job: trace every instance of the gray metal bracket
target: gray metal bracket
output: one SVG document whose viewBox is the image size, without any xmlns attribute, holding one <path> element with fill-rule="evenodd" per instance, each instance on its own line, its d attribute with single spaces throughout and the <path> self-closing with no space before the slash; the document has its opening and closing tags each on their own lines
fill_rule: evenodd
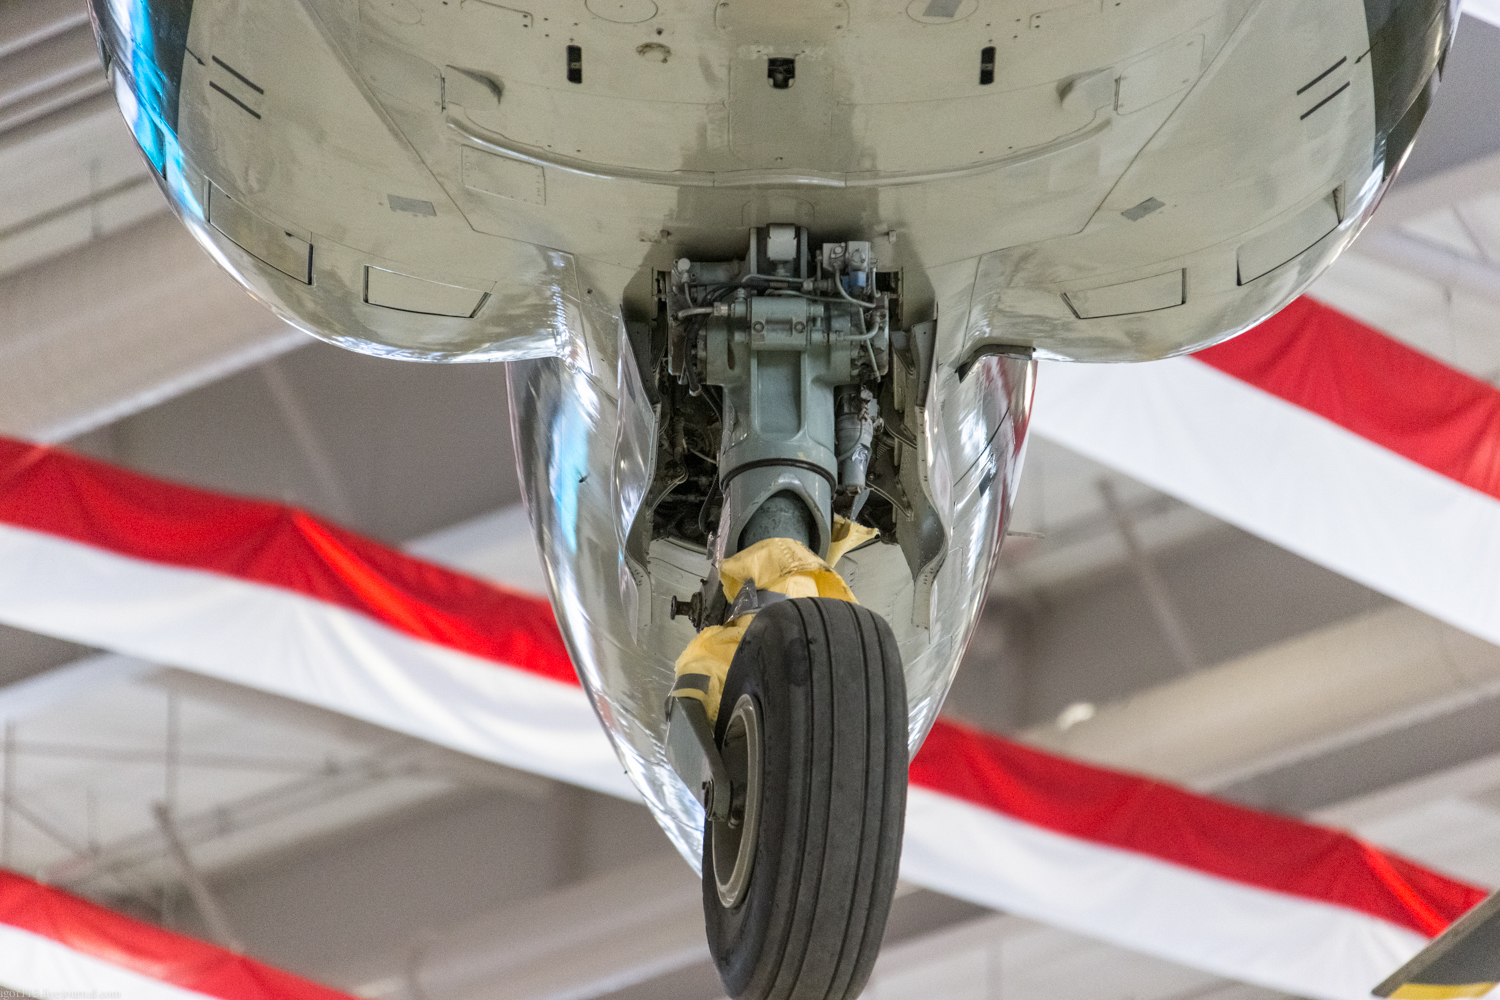
<svg viewBox="0 0 1500 1000">
<path fill-rule="evenodd" d="M 790 599 L 785 595 L 772 591 L 760 590 L 751 582 L 747 580 L 740 590 L 725 616 L 725 622 L 731 622 L 744 615 L 756 613 L 772 604 Z"/>
<path fill-rule="evenodd" d="M 731 782 L 716 745 L 703 703 L 697 698 L 668 696 L 666 707 L 668 723 L 666 746 L 668 762 L 702 805 L 710 818 L 720 821 L 728 821 L 732 793 Z"/>
</svg>

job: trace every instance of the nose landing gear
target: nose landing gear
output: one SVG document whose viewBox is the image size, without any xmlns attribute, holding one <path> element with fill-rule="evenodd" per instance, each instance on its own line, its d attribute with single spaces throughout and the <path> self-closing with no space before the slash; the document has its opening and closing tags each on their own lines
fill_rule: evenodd
<svg viewBox="0 0 1500 1000">
<path fill-rule="evenodd" d="M 891 300 L 879 287 L 870 243 L 828 243 L 814 251 L 803 228 L 774 226 L 754 232 L 746 261 L 707 265 L 684 260 L 661 279 L 669 371 L 693 397 L 706 398 L 722 425 L 713 492 L 723 498 L 717 528 L 706 541 L 715 568 L 687 609 L 701 634 L 678 661 L 678 684 L 669 700 L 668 756 L 705 807 L 703 894 L 709 946 L 726 989 L 735 1000 L 851 1000 L 863 990 L 878 952 L 897 878 L 906 796 L 908 712 L 901 661 L 893 631 L 878 615 L 859 605 L 830 565 L 854 531 L 867 538 L 881 532 L 858 521 L 869 497 L 872 444 L 882 420 L 879 400 L 891 360 Z"/>
</svg>

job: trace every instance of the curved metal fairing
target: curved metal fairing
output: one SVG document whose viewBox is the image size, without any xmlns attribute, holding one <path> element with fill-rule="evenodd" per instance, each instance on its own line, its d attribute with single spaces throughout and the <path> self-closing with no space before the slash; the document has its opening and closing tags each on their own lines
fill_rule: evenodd
<svg viewBox="0 0 1500 1000">
<path fill-rule="evenodd" d="M 874 0 L 810 6 L 793 17 L 777 6 L 659 3 L 644 21 L 621 23 L 582 10 L 575 0 L 528 0 L 523 9 L 474 0 L 94 0 L 94 11 L 122 108 L 175 207 L 202 243 L 258 298 L 308 332 L 359 351 L 415 360 L 501 360 L 568 354 L 591 365 L 581 314 L 591 294 L 644 319 L 652 303 L 648 275 L 682 256 L 711 260 L 735 252 L 746 228 L 780 221 L 808 226 L 816 237 L 880 241 L 885 265 L 903 270 L 912 317 L 928 316 L 945 271 L 963 272 L 975 285 L 962 322 L 965 347 L 1078 360 L 1143 360 L 1191 350 L 1235 334 L 1288 302 L 1350 242 L 1410 147 L 1457 20 L 1449 0 L 1164 0 L 1048 8 L 997 0 L 927 14 Z M 796 72 L 768 79 L 769 59 Z"/>
<path fill-rule="evenodd" d="M 509 367 L 511 412 L 525 495 L 548 576 L 553 603 L 581 679 L 633 782 L 680 851 L 695 867 L 700 863 L 703 811 L 667 762 L 664 705 L 674 681 L 674 660 L 695 634 L 685 617 L 669 618 L 669 600 L 696 592 L 710 569 L 706 550 L 666 537 L 649 542 L 644 575 L 631 574 L 622 542 L 650 478 L 649 451 L 637 443 L 644 432 L 654 433 L 654 417 L 640 392 L 634 356 L 624 351 L 614 379 L 602 379 L 558 358 L 521 362 Z M 890 622 L 900 645 L 907 681 L 913 753 L 934 722 L 987 593 L 990 570 L 1019 475 L 1034 372 L 1032 363 L 988 357 L 959 379 L 956 368 L 957 337 L 939 334 L 940 348 L 924 412 L 924 434 L 938 458 L 933 476 L 947 534 L 946 552 L 929 590 L 918 587 L 900 546 L 877 542 L 846 555 L 837 567 L 859 599 Z"/>
</svg>

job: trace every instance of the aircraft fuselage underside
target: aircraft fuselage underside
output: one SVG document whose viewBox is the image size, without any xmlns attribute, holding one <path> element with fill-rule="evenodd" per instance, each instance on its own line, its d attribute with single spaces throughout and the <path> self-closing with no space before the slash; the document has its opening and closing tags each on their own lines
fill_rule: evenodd
<svg viewBox="0 0 1500 1000">
<path fill-rule="evenodd" d="M 678 849 L 699 864 L 708 807 L 722 855 L 751 789 L 772 803 L 784 762 L 765 734 L 788 732 L 783 711 L 825 712 L 814 693 L 776 709 L 770 676 L 848 678 L 866 666 L 870 727 L 851 738 L 871 756 L 827 766 L 863 768 L 897 741 L 913 752 L 935 719 L 983 603 L 1021 464 L 1037 359 L 1138 362 L 1199 349 L 1247 329 L 1289 302 L 1353 240 L 1411 147 L 1458 16 L 1445 0 L 857 0 L 91 0 L 119 104 L 176 211 L 202 245 L 259 300 L 310 335 L 362 352 L 412 361 L 506 361 L 521 476 L 558 617 L 577 669 L 627 770 Z M 700 632 L 741 622 L 805 652 L 752 678 L 732 670 L 719 733 L 685 708 L 667 752 L 676 658 Z M 723 561 L 768 539 L 793 540 L 816 563 L 849 523 L 874 537 L 838 562 L 839 581 L 863 608 L 843 609 L 753 585 L 736 597 L 720 587 Z M 728 943 L 777 868 L 766 831 L 744 838 L 707 902 L 711 940 Z M 714 945 L 726 984 L 745 997 L 855 995 L 874 953 L 787 986 L 729 946 Z M 870 845 L 898 846 L 905 758 L 881 757 L 888 784 L 867 795 Z M 853 881 L 894 887 L 895 869 L 882 860 Z M 827 645 L 836 634 L 864 647 L 863 659 Z M 807 744 L 815 765 L 827 734 Z M 904 697 L 905 713 L 874 705 Z"/>
</svg>

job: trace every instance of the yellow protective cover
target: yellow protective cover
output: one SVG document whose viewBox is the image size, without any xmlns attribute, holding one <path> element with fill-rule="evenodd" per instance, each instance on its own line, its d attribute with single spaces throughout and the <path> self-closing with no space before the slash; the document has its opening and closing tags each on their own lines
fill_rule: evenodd
<svg viewBox="0 0 1500 1000">
<path fill-rule="evenodd" d="M 877 530 L 837 517 L 827 560 L 820 558 L 800 542 L 785 538 L 767 538 L 723 560 L 719 568 L 725 598 L 732 602 L 747 580 L 758 589 L 784 594 L 790 597 L 827 597 L 858 603 L 852 592 L 833 567 L 845 553 L 877 536 Z M 724 625 L 704 628 L 676 659 L 676 678 L 695 675 L 708 678 L 707 691 L 684 687 L 676 692 L 677 696 L 701 699 L 710 722 L 716 721 L 724 683 L 736 649 L 754 615 L 748 613 Z"/>
</svg>

